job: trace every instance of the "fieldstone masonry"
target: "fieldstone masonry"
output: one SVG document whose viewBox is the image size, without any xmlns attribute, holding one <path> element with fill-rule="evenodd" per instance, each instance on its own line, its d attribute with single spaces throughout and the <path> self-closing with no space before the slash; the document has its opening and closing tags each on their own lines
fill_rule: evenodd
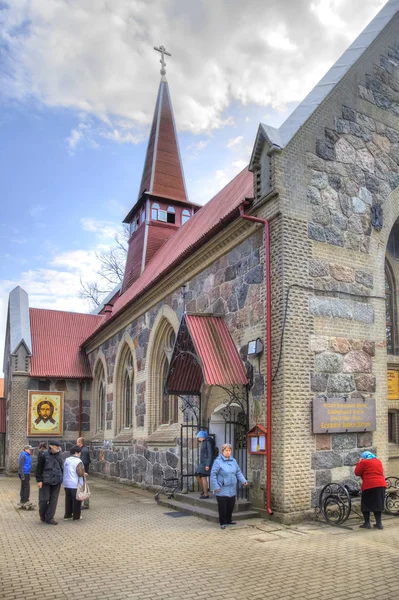
<svg viewBox="0 0 399 600">
<path fill-rule="evenodd" d="M 148 433 L 153 431 L 152 417 L 148 410 L 148 380 L 150 369 L 148 362 L 148 347 L 157 314 L 166 306 L 173 310 L 179 322 L 182 316 L 184 308 L 182 293 L 178 290 L 158 304 L 148 313 L 135 320 L 126 328 L 115 335 L 88 356 L 93 371 L 98 356 L 102 354 L 105 358 L 107 370 L 106 374 L 108 385 L 113 390 L 107 392 L 106 407 L 106 433 L 99 437 L 92 426 L 94 460 L 91 468 L 97 473 L 107 477 L 128 480 L 144 486 L 160 485 L 164 476 L 169 476 L 174 468 L 180 469 L 180 424 L 170 434 L 165 440 L 165 433 L 155 441 L 157 431 L 148 439 Z M 260 290 L 263 280 L 264 269 L 260 262 L 260 249 L 263 243 L 262 231 L 255 234 L 215 262 L 208 268 L 187 283 L 185 294 L 186 310 L 190 313 L 212 313 L 224 316 L 243 359 L 247 361 L 246 348 L 249 338 L 261 335 L 264 307 Z M 137 369 L 134 410 L 135 422 L 131 434 L 131 445 L 126 445 L 126 441 L 115 430 L 115 393 L 116 377 L 115 368 L 120 347 L 125 343 L 126 334 L 132 339 Z M 250 407 L 250 416 L 253 421 L 264 415 L 264 374 L 256 372 L 253 379 Z M 256 481 L 264 483 L 264 476 L 259 471 L 259 461 L 254 461 L 257 472 Z M 264 495 L 256 487 L 253 494 Z M 211 415 L 202 415 L 206 420 Z M 183 421 L 183 413 L 178 419 Z"/>
<path fill-rule="evenodd" d="M 399 82 L 394 64 L 399 57 L 399 43 L 395 43 L 370 74 L 366 74 L 364 84 L 358 85 L 358 95 L 363 102 L 354 108 L 344 105 L 340 114 L 333 119 L 333 127 L 325 129 L 325 139 L 316 141 L 314 153 L 307 152 L 308 182 L 307 197 L 310 208 L 307 236 L 315 242 L 340 247 L 348 251 L 348 260 L 343 263 L 314 257 L 308 261 L 308 271 L 314 282 L 314 295 L 309 297 L 309 311 L 313 316 L 362 323 L 372 325 L 375 321 L 375 309 L 369 298 L 375 294 L 373 270 L 356 267 L 359 261 L 349 259 L 349 253 L 369 253 L 372 228 L 370 214 L 371 206 L 378 204 L 384 207 L 388 197 L 399 185 L 399 132 L 376 115 L 382 115 L 381 111 L 374 111 L 373 106 L 395 115 L 399 116 Z M 311 336 L 310 346 L 314 354 L 314 369 L 310 376 L 310 391 L 314 394 L 361 396 L 374 396 L 378 382 L 372 368 L 375 355 L 375 340 Z M 315 473 L 315 489 L 312 495 L 312 504 L 316 505 L 321 487 L 327 483 L 353 477 L 353 469 L 363 449 L 373 446 L 373 433 L 355 434 L 316 435 L 316 449 L 312 456 L 312 468 Z M 370 106 L 369 115 L 359 108 Z"/>
</svg>

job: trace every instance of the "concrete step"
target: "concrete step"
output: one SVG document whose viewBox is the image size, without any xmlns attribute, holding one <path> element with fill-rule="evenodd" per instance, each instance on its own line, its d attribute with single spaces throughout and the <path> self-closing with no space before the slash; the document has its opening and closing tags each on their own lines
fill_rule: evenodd
<svg viewBox="0 0 399 600">
<path fill-rule="evenodd" d="M 184 494 L 177 491 L 174 495 L 175 499 L 180 502 L 213 510 L 217 512 L 217 502 L 216 498 L 213 494 L 209 493 L 209 499 L 203 499 L 199 498 L 200 492 L 194 493 Z M 251 506 L 248 500 L 244 499 L 240 499 L 236 501 L 236 510 L 243 511 L 250 510 Z"/>
<path fill-rule="evenodd" d="M 169 499 L 165 496 L 161 496 L 158 502 L 158 504 L 167 508 L 192 515 L 215 523 L 219 523 L 216 500 L 215 499 L 215 504 L 211 503 L 206 507 L 202 505 L 198 505 L 190 504 L 186 502 L 182 502 L 176 499 Z M 240 510 L 233 513 L 233 519 L 236 521 L 254 518 L 259 518 L 259 514 L 254 510 Z"/>
</svg>

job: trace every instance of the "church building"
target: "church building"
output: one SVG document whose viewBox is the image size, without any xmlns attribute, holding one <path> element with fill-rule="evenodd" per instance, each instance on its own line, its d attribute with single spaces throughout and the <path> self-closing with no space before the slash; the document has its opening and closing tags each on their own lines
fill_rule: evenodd
<svg viewBox="0 0 399 600">
<path fill-rule="evenodd" d="M 251 505 L 288 523 L 313 512 L 322 487 L 329 482 L 353 480 L 355 464 L 364 450 L 373 450 L 383 462 L 386 475 L 399 476 L 399 346 L 398 311 L 399 263 L 399 0 L 390 0 L 279 129 L 260 123 L 249 165 L 202 208 L 188 198 L 164 61 L 163 46 L 161 79 L 137 200 L 125 218 L 131 233 L 122 287 L 94 314 L 78 314 L 30 307 L 27 292 L 19 287 L 10 292 L 5 346 L 6 472 L 16 472 L 18 453 L 27 439 L 33 446 L 56 435 L 67 449 L 81 434 L 89 441 L 93 474 L 155 490 L 177 471 L 184 492 L 192 489 L 197 456 L 196 432 L 204 428 L 215 438 L 218 448 L 227 441 L 250 483 L 248 494 Z"/>
</svg>

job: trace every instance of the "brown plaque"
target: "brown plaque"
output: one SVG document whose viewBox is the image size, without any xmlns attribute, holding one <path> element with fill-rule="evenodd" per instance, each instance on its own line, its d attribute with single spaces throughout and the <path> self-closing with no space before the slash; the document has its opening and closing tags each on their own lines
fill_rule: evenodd
<svg viewBox="0 0 399 600">
<path fill-rule="evenodd" d="M 355 432 L 374 431 L 376 428 L 376 407 L 374 398 L 363 399 L 347 399 L 346 401 L 342 398 L 328 398 L 318 397 L 313 399 L 313 433 L 336 433 Z"/>
</svg>

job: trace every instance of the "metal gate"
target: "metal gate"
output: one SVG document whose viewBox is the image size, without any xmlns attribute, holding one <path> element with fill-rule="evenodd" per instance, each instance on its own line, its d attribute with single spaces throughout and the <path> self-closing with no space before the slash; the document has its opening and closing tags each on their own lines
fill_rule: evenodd
<svg viewBox="0 0 399 600">
<path fill-rule="evenodd" d="M 199 445 L 196 438 L 197 433 L 201 430 L 210 431 L 210 419 L 205 422 L 201 419 L 201 400 L 199 396 L 180 396 L 182 403 L 182 409 L 184 417 L 184 421 L 181 426 L 180 441 L 180 464 L 181 488 L 184 493 L 194 492 L 199 489 L 195 473 L 199 460 Z M 217 443 L 220 452 L 222 444 L 227 443 L 233 447 L 233 456 L 237 461 L 245 477 L 247 476 L 247 440 L 246 436 L 248 429 L 248 413 L 245 409 L 248 405 L 248 399 L 247 388 L 243 388 L 239 395 L 236 390 L 226 390 L 228 397 L 224 407 L 221 411 L 224 423 L 224 431 L 223 440 L 217 439 Z M 239 482 L 237 490 L 237 498 L 247 498 L 248 490 Z"/>
</svg>

